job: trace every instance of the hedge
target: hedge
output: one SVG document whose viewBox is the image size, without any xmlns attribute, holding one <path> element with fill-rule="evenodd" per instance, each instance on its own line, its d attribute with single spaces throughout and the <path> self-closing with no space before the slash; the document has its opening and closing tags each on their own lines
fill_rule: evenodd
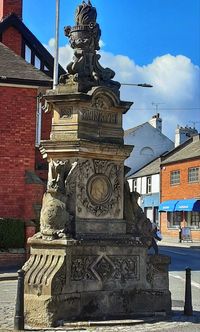
<svg viewBox="0 0 200 332">
<path fill-rule="evenodd" d="M 14 219 L 0 218 L 0 249 L 17 248 L 23 248 L 25 243 L 24 221 L 23 221 L 19 219 Z"/>
</svg>

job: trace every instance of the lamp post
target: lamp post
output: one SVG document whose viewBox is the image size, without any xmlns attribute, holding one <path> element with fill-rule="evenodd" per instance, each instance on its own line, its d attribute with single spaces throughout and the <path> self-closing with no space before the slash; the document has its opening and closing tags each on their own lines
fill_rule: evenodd
<svg viewBox="0 0 200 332">
<path fill-rule="evenodd" d="M 121 85 L 128 86 L 135 86 L 147 88 L 152 88 L 153 86 L 153 85 L 145 83 L 135 84 L 137 83 L 121 83 Z"/>
<path fill-rule="evenodd" d="M 60 0 L 56 0 L 56 20 L 55 37 L 55 49 L 54 66 L 53 84 L 53 89 L 55 89 L 58 84 L 58 52 L 59 34 L 59 18 L 60 14 L 59 12 L 60 4 Z"/>
</svg>

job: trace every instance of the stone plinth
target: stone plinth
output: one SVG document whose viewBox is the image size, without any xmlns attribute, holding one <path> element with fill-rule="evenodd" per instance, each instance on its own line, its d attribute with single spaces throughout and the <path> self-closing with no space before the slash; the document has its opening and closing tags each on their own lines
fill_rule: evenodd
<svg viewBox="0 0 200 332">
<path fill-rule="evenodd" d="M 40 327 L 56 326 L 59 320 L 74 321 L 105 319 L 118 319 L 162 312 L 170 313 L 171 307 L 170 293 L 168 289 L 168 270 L 169 258 L 165 256 L 147 256 L 146 250 L 138 240 L 126 236 L 106 240 L 65 240 L 43 241 L 34 239 L 30 240 L 31 248 L 31 256 L 25 267 L 26 273 L 25 285 L 26 323 L 31 326 Z"/>
</svg>

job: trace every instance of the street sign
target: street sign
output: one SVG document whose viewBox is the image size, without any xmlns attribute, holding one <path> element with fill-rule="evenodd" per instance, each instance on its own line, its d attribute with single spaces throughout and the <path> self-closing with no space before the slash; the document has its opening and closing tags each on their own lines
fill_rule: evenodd
<svg viewBox="0 0 200 332">
<path fill-rule="evenodd" d="M 191 229 L 188 227 L 184 227 L 182 228 L 181 237 L 182 241 L 188 241 L 192 242 L 192 240 Z"/>
</svg>

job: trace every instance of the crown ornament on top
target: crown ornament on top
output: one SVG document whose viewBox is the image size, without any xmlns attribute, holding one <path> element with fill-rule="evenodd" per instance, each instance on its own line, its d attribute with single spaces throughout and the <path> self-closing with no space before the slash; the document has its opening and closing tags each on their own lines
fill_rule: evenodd
<svg viewBox="0 0 200 332">
<path fill-rule="evenodd" d="M 98 22 L 97 24 L 97 12 L 95 7 L 93 7 L 91 1 L 86 2 L 84 0 L 77 8 L 75 14 L 75 20 L 76 24 L 74 27 L 68 26 L 64 27 L 65 36 L 69 38 L 70 45 L 74 50 L 74 56 L 72 61 L 67 66 L 67 74 L 60 76 L 60 83 L 65 85 L 72 86 L 76 85 L 78 92 L 88 92 L 92 88 L 98 86 L 107 86 L 119 93 L 120 83 L 114 81 L 111 79 L 115 76 L 115 72 L 109 68 L 104 68 L 99 64 L 100 55 L 96 53 L 100 49 L 99 44 L 101 32 Z"/>
</svg>

